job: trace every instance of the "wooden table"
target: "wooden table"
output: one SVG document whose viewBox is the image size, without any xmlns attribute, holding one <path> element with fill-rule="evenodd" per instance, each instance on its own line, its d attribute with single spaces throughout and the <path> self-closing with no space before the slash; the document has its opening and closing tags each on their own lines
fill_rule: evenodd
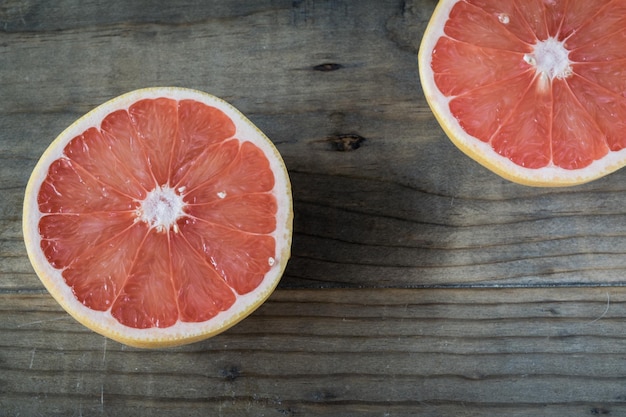
<svg viewBox="0 0 626 417">
<path fill-rule="evenodd" d="M 537 416 L 626 415 L 626 287 L 626 169 L 587 185 L 560 189 L 527 188 L 502 180 L 466 157 L 445 137 L 426 104 L 419 84 L 416 55 L 420 37 L 437 1 L 262 0 L 153 2 L 116 0 L 108 2 L 9 0 L 0 5 L 0 416 Z M 177 85 L 212 92 L 237 106 L 275 142 L 285 159 L 293 183 L 295 214 L 293 255 L 281 284 L 270 300 L 246 320 L 216 338 L 184 347 L 152 351 L 129 348 L 88 331 L 67 315 L 46 292 L 27 261 L 21 230 L 22 195 L 31 170 L 50 141 L 80 115 L 110 98 L 132 89 L 157 85 Z"/>
</svg>

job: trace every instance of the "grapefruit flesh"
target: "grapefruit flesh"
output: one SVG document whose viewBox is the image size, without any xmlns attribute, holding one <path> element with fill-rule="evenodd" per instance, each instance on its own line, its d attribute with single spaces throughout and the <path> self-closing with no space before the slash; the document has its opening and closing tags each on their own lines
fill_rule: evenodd
<svg viewBox="0 0 626 417">
<path fill-rule="evenodd" d="M 420 80 L 428 103 L 448 136 L 463 152 L 503 177 L 523 184 L 539 186 L 575 185 L 597 179 L 626 165 L 626 6 L 626 1 L 542 0 L 523 1 L 509 0 L 442 0 L 438 4 L 423 37 L 419 53 Z"/>
<path fill-rule="evenodd" d="M 103 104 L 74 123 L 53 142 L 37 164 L 27 187 L 24 210 L 24 235 L 31 262 L 45 286 L 66 310 L 89 328 L 129 345 L 145 347 L 171 346 L 197 341 L 223 331 L 249 314 L 269 296 L 281 277 L 290 253 L 292 213 L 289 179 L 282 159 L 270 141 L 247 119 L 230 105 L 208 94 L 179 88 L 155 88 L 134 91 Z"/>
</svg>

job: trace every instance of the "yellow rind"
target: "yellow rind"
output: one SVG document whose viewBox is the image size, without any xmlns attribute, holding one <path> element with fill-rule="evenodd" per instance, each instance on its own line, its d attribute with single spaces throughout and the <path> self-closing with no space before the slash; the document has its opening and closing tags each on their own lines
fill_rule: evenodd
<svg viewBox="0 0 626 417">
<path fill-rule="evenodd" d="M 74 122 L 52 141 L 33 170 L 25 190 L 22 225 L 27 254 L 35 272 L 46 289 L 65 311 L 81 324 L 95 332 L 116 341 L 133 347 L 144 348 L 161 348 L 179 346 L 200 341 L 219 334 L 235 325 L 248 316 L 268 299 L 279 283 L 291 254 L 291 248 L 293 228 L 293 205 L 291 185 L 287 169 L 278 150 L 266 135 L 234 106 L 219 98 L 200 91 L 177 87 L 152 87 L 132 91 L 112 99 L 95 108 Z M 189 93 L 202 95 L 218 102 L 240 116 L 242 121 L 254 130 L 273 154 L 285 184 L 285 194 L 289 198 L 282 204 L 288 204 L 284 226 L 283 244 L 278 263 L 274 281 L 261 292 L 254 301 L 245 306 L 246 308 L 231 316 L 217 327 L 212 330 L 190 335 L 181 335 L 166 337 L 131 337 L 82 314 L 76 307 L 80 303 L 76 299 L 70 300 L 62 293 L 62 285 L 42 267 L 41 260 L 37 258 L 36 253 L 40 242 L 33 242 L 32 236 L 38 236 L 38 224 L 31 223 L 34 211 L 40 211 L 35 203 L 40 185 L 41 171 L 50 165 L 43 162 L 55 159 L 54 155 L 59 153 L 59 148 L 67 139 L 69 132 L 102 109 L 110 107 L 114 109 L 115 104 L 143 92 L 169 98 L 174 93 L 182 94 Z M 275 176 L 280 174 L 274 171 Z"/>
</svg>

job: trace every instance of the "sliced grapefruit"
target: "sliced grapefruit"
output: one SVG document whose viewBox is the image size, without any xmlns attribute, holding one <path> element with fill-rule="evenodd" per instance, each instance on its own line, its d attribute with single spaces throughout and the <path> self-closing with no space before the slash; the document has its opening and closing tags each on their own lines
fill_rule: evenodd
<svg viewBox="0 0 626 417">
<path fill-rule="evenodd" d="M 68 313 L 92 330 L 126 344 L 141 347 L 175 346 L 200 340 L 225 330 L 247 316 L 269 296 L 279 281 L 290 255 L 293 216 L 290 183 L 283 160 L 270 140 L 235 108 L 218 98 L 198 91 L 178 88 L 152 88 L 133 91 L 107 102 L 80 118 L 54 140 L 36 165 L 26 188 L 23 218 L 24 238 L 31 263 L 46 288 Z"/>
<path fill-rule="evenodd" d="M 503 177 L 523 184 L 539 186 L 560 186 L 580 184 L 599 178 L 624 166 L 626 160 L 626 0 L 441 0 L 434 11 L 421 43 L 419 54 L 420 79 L 428 103 L 449 138 L 466 154 Z"/>
</svg>

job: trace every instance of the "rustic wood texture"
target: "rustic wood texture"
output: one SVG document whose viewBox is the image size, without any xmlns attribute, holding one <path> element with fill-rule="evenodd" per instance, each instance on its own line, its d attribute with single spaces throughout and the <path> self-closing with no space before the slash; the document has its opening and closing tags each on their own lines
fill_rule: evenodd
<svg viewBox="0 0 626 417">
<path fill-rule="evenodd" d="M 488 415 L 517 416 L 553 416 L 626 415 L 623 376 L 626 372 L 623 320 L 626 313 L 626 288 L 552 290 L 538 289 L 331 289 L 279 290 L 254 314 L 230 330 L 209 340 L 184 347 L 157 351 L 128 348 L 94 334 L 72 320 L 49 296 L 9 294 L 1 296 L 0 320 L 2 363 L 0 403 L 3 415 L 123 415 L 322 416 L 465 416 Z"/>
<path fill-rule="evenodd" d="M 626 312 L 626 215 L 624 209 L 626 169 L 584 186 L 558 189 L 529 188 L 506 182 L 465 157 L 448 141 L 429 110 L 419 86 L 416 53 L 422 35 L 436 0 L 311 0 L 127 2 L 11 0 L 0 2 L 0 379 L 0 416 L 50 415 L 173 416 L 415 416 L 561 416 L 626 415 L 626 345 L 622 330 Z M 153 351 L 130 349 L 88 331 L 63 312 L 45 291 L 27 260 L 20 227 L 24 187 L 38 158 L 57 134 L 88 110 L 125 91 L 153 85 L 176 85 L 208 91 L 236 105 L 273 140 L 285 159 L 293 183 L 295 218 L 294 253 L 278 290 L 255 314 L 220 336 L 187 347 Z"/>
</svg>

